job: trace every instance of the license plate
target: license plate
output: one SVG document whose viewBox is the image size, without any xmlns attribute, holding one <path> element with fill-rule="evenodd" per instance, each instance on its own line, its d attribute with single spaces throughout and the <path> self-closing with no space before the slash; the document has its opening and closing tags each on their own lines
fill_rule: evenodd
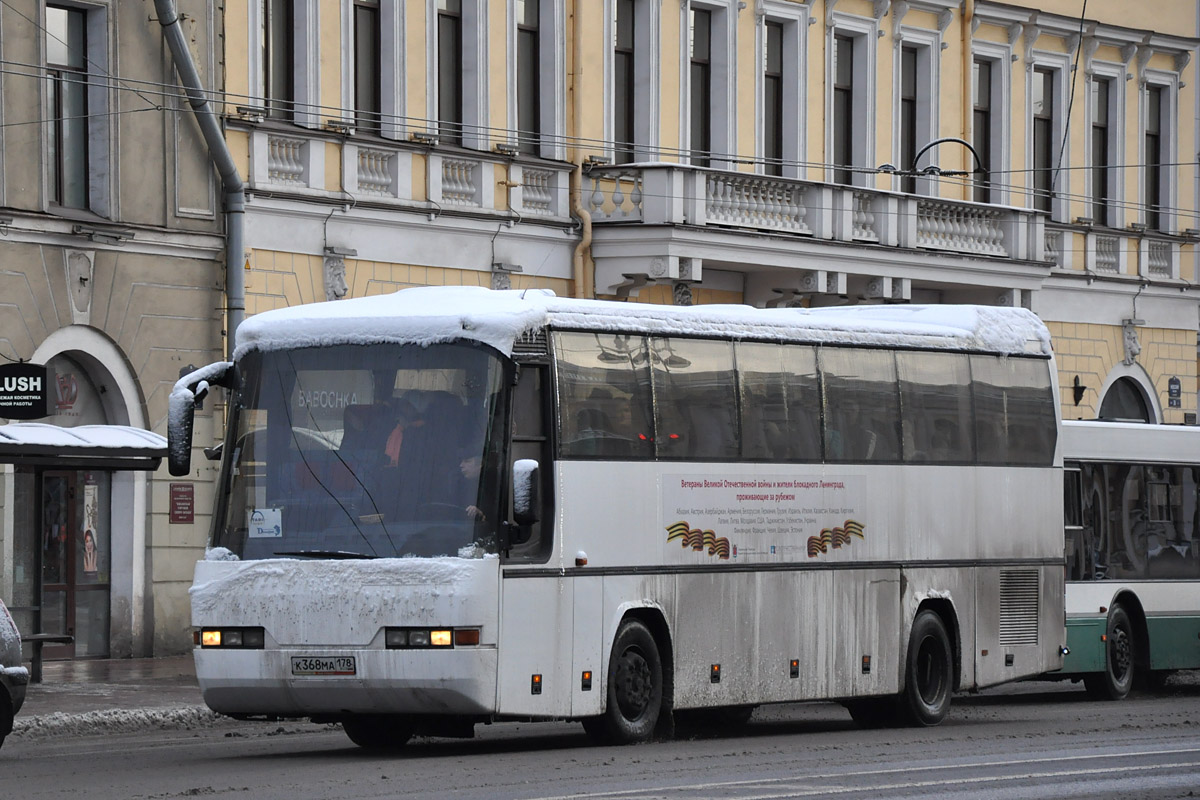
<svg viewBox="0 0 1200 800">
<path fill-rule="evenodd" d="M 321 657 L 305 656 L 300 657 L 292 656 L 291 661 L 291 670 L 293 675 L 306 676 L 351 676 L 356 674 L 355 658 L 351 656 Z"/>
</svg>

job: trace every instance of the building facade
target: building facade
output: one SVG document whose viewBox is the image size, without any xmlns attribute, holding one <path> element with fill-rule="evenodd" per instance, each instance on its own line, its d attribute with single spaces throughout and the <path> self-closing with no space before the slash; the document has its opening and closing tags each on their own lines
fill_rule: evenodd
<svg viewBox="0 0 1200 800">
<path fill-rule="evenodd" d="M 181 370 L 222 356 L 223 219 L 213 171 L 188 104 L 181 95 L 151 2 L 10 0 L 0 7 L 0 348 L 0 363 L 23 362 L 50 367 L 52 414 L 37 421 L 63 426 L 120 425 L 166 434 L 167 397 Z M 48 658 L 141 656 L 180 650 L 187 642 L 187 588 L 205 536 L 190 526 L 170 525 L 168 476 L 114 469 L 112 459 L 88 465 L 69 459 L 33 467 L 20 457 L 0 466 L 0 591 L 23 632 L 69 633 L 74 641 L 44 648 Z M 197 63 L 208 80 L 220 75 L 213 45 L 219 31 L 219 3 L 203 0 L 181 2 Z"/>
<path fill-rule="evenodd" d="M 866 302 L 1007 304 L 1033 308 L 1050 326 L 1059 350 L 1065 417 L 1138 417 L 1177 424 L 1194 418 L 1196 407 L 1196 166 L 1196 4 L 1163 0 L 1152 30 L 1132 24 L 1123 2 L 1091 2 L 1083 19 L 1073 2 L 1009 4 L 972 0 L 682 0 L 492 0 L 411 0 L 407 2 L 244 0 L 226 5 L 229 138 L 249 178 L 248 310 L 438 283 L 549 287 L 567 293 L 648 301 L 818 305 Z"/>
<path fill-rule="evenodd" d="M 192 49 L 246 188 L 243 253 L 246 313 L 435 284 L 550 288 L 561 294 L 641 302 L 816 306 L 859 303 L 979 303 L 1028 307 L 1046 321 L 1054 337 L 1064 417 L 1194 422 L 1197 408 L 1198 193 L 1200 8 L 1194 0 L 1154 0 L 1154 13 L 1133 19 L 1121 0 L 1071 1 L 1003 3 L 980 0 L 193 0 L 181 3 Z M 109 418 L 164 432 L 166 395 L 180 368 L 213 360 L 226 351 L 222 204 L 202 142 L 185 112 L 150 3 L 13 0 L 0 9 L 0 57 L 7 63 L 1 124 L 0 274 L 23 299 L 0 307 L 0 354 L 37 361 L 71 351 L 126 371 L 127 398 Z M 144 585 L 154 653 L 187 648 L 187 581 L 206 538 L 215 469 L 198 453 L 188 479 L 150 478 L 144 537 L 152 563 Z M 88 18 L 88 71 L 120 62 L 116 76 L 89 90 L 85 131 L 51 124 L 50 104 L 70 102 L 73 63 L 29 26 L 58 7 Z M 61 177 L 78 168 L 55 137 L 87 142 L 88 174 L 108 176 L 83 192 Z M 225 410 L 217 396 L 197 414 L 197 448 L 214 442 Z M 168 513 L 174 490 L 195 498 L 192 521 Z M 88 286 L 88 317 L 76 310 L 80 286 Z"/>
</svg>

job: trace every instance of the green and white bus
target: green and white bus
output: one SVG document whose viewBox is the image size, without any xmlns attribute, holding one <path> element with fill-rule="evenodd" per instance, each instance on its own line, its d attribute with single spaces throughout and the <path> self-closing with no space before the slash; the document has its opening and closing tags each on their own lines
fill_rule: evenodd
<svg viewBox="0 0 1200 800">
<path fill-rule="evenodd" d="M 1200 476 L 1200 427 L 1068 420 L 1063 423 L 1063 450 L 1065 463 L 1068 656 L 1064 660 L 1062 675 L 1082 679 L 1091 695 L 1122 700 L 1138 682 L 1154 687 L 1174 670 L 1200 668 L 1200 505 L 1196 494 Z"/>
<path fill-rule="evenodd" d="M 759 309 L 743 306 L 676 307 L 558 298 L 547 292 L 433 287 L 262 313 L 243 323 L 233 361 L 209 365 L 180 380 L 172 394 L 169 455 L 173 474 L 189 473 L 193 403 L 212 386 L 226 386 L 229 398 L 210 549 L 196 567 L 191 593 L 197 678 L 207 705 L 234 717 L 298 717 L 341 722 L 352 741 L 367 747 L 398 747 L 415 734 L 469 736 L 476 724 L 508 719 L 575 719 L 600 740 L 633 742 L 670 734 L 675 723 L 743 721 L 760 704 L 820 699 L 841 701 L 861 723 L 938 724 L 947 715 L 953 693 L 1057 670 L 1063 646 L 1062 474 L 1054 361 L 1046 328 L 1028 310 L 975 306 Z"/>
</svg>

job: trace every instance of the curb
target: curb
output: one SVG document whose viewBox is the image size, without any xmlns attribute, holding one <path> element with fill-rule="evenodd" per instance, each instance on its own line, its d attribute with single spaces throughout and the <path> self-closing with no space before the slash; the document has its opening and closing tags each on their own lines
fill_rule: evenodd
<svg viewBox="0 0 1200 800">
<path fill-rule="evenodd" d="M 203 706 L 175 706 L 155 708 L 99 710 L 79 713 L 56 712 L 39 716 L 25 717 L 17 716 L 10 736 L 14 739 L 39 739 L 52 737 L 112 733 L 125 733 L 149 730 L 186 730 L 198 728 L 207 728 L 234 721 Z"/>
</svg>

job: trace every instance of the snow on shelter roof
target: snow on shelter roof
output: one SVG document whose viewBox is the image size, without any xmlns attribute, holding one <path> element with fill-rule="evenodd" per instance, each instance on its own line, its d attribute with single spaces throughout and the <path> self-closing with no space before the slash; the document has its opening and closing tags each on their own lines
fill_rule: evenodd
<svg viewBox="0 0 1200 800">
<path fill-rule="evenodd" d="M 64 427 L 46 423 L 25 422 L 0 425 L 0 463 L 73 463 L 81 465 L 91 464 L 128 469 L 156 469 L 167 448 L 166 438 L 154 432 L 131 426 L 102 424 Z"/>
<path fill-rule="evenodd" d="M 510 355 L 516 338 L 541 327 L 686 336 L 718 336 L 752 340 L 816 342 L 1050 355 L 1050 333 L 1036 316 L 1026 309 L 967 305 L 871 305 L 814 309 L 792 308 L 763 309 L 742 305 L 705 305 L 684 307 L 556 297 L 549 289 L 495 291 L 481 287 L 416 287 L 385 295 L 309 304 L 264 312 L 246 319 L 239 328 L 235 360 L 251 350 L 275 350 L 338 344 L 413 343 L 423 345 L 459 339 L 478 340 Z"/>
</svg>

